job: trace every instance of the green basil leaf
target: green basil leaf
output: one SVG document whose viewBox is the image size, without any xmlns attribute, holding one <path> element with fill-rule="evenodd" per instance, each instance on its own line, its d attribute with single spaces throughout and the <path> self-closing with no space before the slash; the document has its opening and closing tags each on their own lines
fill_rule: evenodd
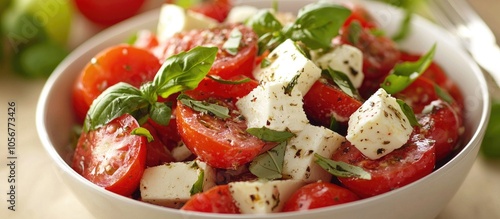
<svg viewBox="0 0 500 219">
<path fill-rule="evenodd" d="M 421 126 L 421 124 L 419 124 L 417 119 L 414 113 L 412 108 L 402 100 L 398 99 L 397 98 L 396 102 L 400 105 L 401 109 L 409 121 L 412 126 Z"/>
<path fill-rule="evenodd" d="M 258 42 L 258 55 L 262 55 L 265 51 L 269 50 L 270 51 L 274 50 L 277 46 L 286 40 L 286 37 L 280 31 L 276 31 L 274 32 L 270 32 L 263 35 L 259 37 Z"/>
<path fill-rule="evenodd" d="M 270 129 L 266 127 L 263 127 L 259 128 L 248 128 L 246 131 L 252 135 L 264 141 L 273 142 L 282 142 L 286 141 L 292 137 L 296 136 L 295 135 L 294 133 L 287 131 L 278 131 Z"/>
<path fill-rule="evenodd" d="M 124 114 L 128 113 L 130 114 L 142 108 L 147 107 L 149 103 L 142 95 L 141 91 L 135 87 L 126 83 L 120 82 L 110 87 L 103 92 L 93 101 L 87 114 L 83 130 L 86 132 L 90 130 L 93 130 L 101 126 L 106 124 Z"/>
<path fill-rule="evenodd" d="M 328 48 L 331 46 L 331 42 L 334 37 L 338 35 L 340 29 L 349 15 L 351 14 L 351 11 L 343 6 L 324 2 L 320 2 L 307 5 L 299 10 L 297 19 L 294 23 L 284 28 L 285 35 L 295 41 L 302 41 L 308 48 L 315 50 L 315 49 Z"/>
<path fill-rule="evenodd" d="M 204 174 L 203 168 L 202 170 L 201 168 L 197 170 L 201 171 L 199 172 L 197 181 L 193 184 L 190 190 L 190 192 L 191 196 L 195 194 L 203 192 Z"/>
<path fill-rule="evenodd" d="M 354 177 L 362 179 L 370 180 L 371 178 L 371 174 L 364 170 L 363 168 L 356 166 L 351 165 L 344 162 L 334 161 L 324 157 L 316 153 L 314 155 L 316 159 L 315 158 L 315 163 L 316 163 L 331 174 L 338 177 Z"/>
<path fill-rule="evenodd" d="M 187 52 L 182 52 L 167 59 L 163 64 L 153 80 L 153 85 L 156 89 L 156 93 L 164 99 L 174 93 L 182 91 L 196 88 L 201 80 L 204 78 L 209 71 L 215 59 L 218 49 L 215 47 L 197 47 Z"/>
<path fill-rule="evenodd" d="M 333 131 L 338 131 L 339 129 L 339 123 L 334 116 L 331 116 L 330 121 L 329 127 L 328 128 Z"/>
<path fill-rule="evenodd" d="M 251 173 L 260 178 L 268 179 L 270 180 L 282 178 L 282 172 L 284 160 L 285 151 L 287 143 L 285 140 L 275 147 L 256 157 L 250 164 L 249 169 Z"/>
<path fill-rule="evenodd" d="M 208 113 L 213 115 L 219 118 L 224 119 L 230 118 L 229 111 L 230 110 L 226 107 L 215 104 L 208 103 L 204 101 L 201 101 L 195 100 L 184 94 L 182 94 L 178 96 L 178 100 L 183 104 L 191 108 L 196 111 L 204 113 Z"/>
<path fill-rule="evenodd" d="M 351 22 L 348 27 L 348 41 L 353 44 L 356 45 L 360 42 L 359 41 L 363 29 L 359 21 L 355 20 L 356 21 Z"/>
<path fill-rule="evenodd" d="M 417 78 L 425 71 L 432 62 L 435 53 L 436 47 L 435 43 L 430 50 L 423 56 L 418 60 L 414 62 L 405 62 L 398 64 L 394 67 L 392 71 L 385 79 L 381 86 L 383 88 L 390 94 L 394 94 L 399 92 L 403 90 L 407 87 Z"/>
<path fill-rule="evenodd" d="M 434 89 L 439 98 L 446 102 L 450 104 L 454 102 L 454 100 L 452 96 L 447 92 L 440 87 L 439 85 L 435 84 L 434 85 Z"/>
<path fill-rule="evenodd" d="M 411 21 L 413 17 L 413 12 L 409 10 L 405 10 L 405 16 L 402 22 L 401 23 L 400 28 L 399 28 L 397 33 L 391 38 L 395 41 L 400 41 L 404 39 L 410 34 L 411 26 Z"/>
<path fill-rule="evenodd" d="M 227 80 L 223 79 L 218 76 L 211 75 L 207 75 L 207 77 L 219 83 L 224 84 L 235 84 L 235 85 L 239 84 L 243 84 L 251 81 L 251 79 L 247 77 L 244 78 L 240 80 L 234 80 L 236 81 L 231 80 Z"/>
<path fill-rule="evenodd" d="M 265 35 L 263 34 L 279 31 L 283 28 L 282 24 L 280 22 L 269 9 L 265 9 L 259 11 L 254 15 L 247 20 L 246 25 L 252 28 L 254 31 L 259 37 Z"/>
<path fill-rule="evenodd" d="M 155 122 L 161 125 L 167 126 L 169 124 L 171 116 L 172 111 L 170 107 L 164 103 L 157 102 L 150 106 L 150 108 L 149 117 Z"/>
<path fill-rule="evenodd" d="M 286 86 L 284 89 L 284 93 L 291 96 L 293 88 L 298 84 L 298 80 L 301 74 L 298 74 L 294 76 Z"/>
<path fill-rule="evenodd" d="M 349 78 L 345 73 L 338 71 L 335 70 L 329 67 L 327 70 L 328 75 L 330 76 L 333 81 L 343 92 L 352 97 L 356 99 L 361 99 L 361 97 L 357 90 L 354 86 Z"/>
<path fill-rule="evenodd" d="M 142 127 L 138 127 L 140 128 L 137 128 L 133 130 L 132 130 L 131 134 L 134 135 L 142 136 L 146 137 L 148 142 L 150 142 L 154 141 L 154 137 L 152 135 L 149 131 L 148 129 Z"/>
<path fill-rule="evenodd" d="M 239 30 L 238 28 L 233 28 L 231 32 L 229 37 L 223 45 L 222 47 L 230 54 L 234 56 L 235 55 L 238 53 L 242 38 L 242 34 Z"/>
</svg>

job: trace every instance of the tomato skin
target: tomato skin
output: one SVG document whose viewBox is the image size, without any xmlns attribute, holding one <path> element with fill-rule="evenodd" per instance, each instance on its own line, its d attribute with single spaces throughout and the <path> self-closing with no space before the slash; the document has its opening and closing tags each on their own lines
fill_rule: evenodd
<svg viewBox="0 0 500 219">
<path fill-rule="evenodd" d="M 235 169 L 253 160 L 259 153 L 266 143 L 245 131 L 247 130 L 246 122 L 239 114 L 235 105 L 235 102 L 231 100 L 204 95 L 204 93 L 190 92 L 188 95 L 197 100 L 204 100 L 216 103 L 229 108 L 231 118 L 224 120 L 205 113 L 199 113 L 179 102 L 177 106 L 176 115 L 177 127 L 182 140 L 189 149 L 202 160 L 212 167 L 227 169 Z"/>
<path fill-rule="evenodd" d="M 137 13 L 143 4 L 144 4 L 145 0 L 104 0 L 106 1 L 98 0 L 74 0 L 76 6 L 83 15 L 90 20 L 95 23 L 105 26 L 109 26 L 131 17 Z"/>
<path fill-rule="evenodd" d="M 409 106 L 411 106 L 415 114 L 420 114 L 426 106 L 430 104 L 432 101 L 440 99 L 436 92 L 434 87 L 435 83 L 426 78 L 422 77 L 418 77 L 415 81 L 402 91 L 394 95 L 396 98 L 404 100 Z"/>
<path fill-rule="evenodd" d="M 204 192 L 195 194 L 191 198 L 180 210 L 203 212 L 216 213 L 239 214 L 240 212 L 233 199 L 228 185 L 220 185 L 212 188 Z"/>
<path fill-rule="evenodd" d="M 378 26 L 375 20 L 369 12 L 361 5 L 356 3 L 350 2 L 346 3 L 343 3 L 344 6 L 351 10 L 351 13 L 349 17 L 348 17 L 343 25 L 343 28 L 348 28 L 348 26 L 354 21 L 358 21 L 362 28 L 374 29 L 378 27 Z"/>
<path fill-rule="evenodd" d="M 144 49 L 138 48 L 124 44 L 111 47 L 102 51 L 93 58 L 84 68 L 77 78 L 73 87 L 72 95 L 73 106 L 76 116 L 78 122 L 83 122 L 92 102 L 96 98 L 107 88 L 119 82 L 125 82 L 134 86 L 138 87 L 144 83 L 152 80 L 161 66 L 159 60 L 150 52 Z"/>
<path fill-rule="evenodd" d="M 340 118 L 345 118 L 342 120 L 336 119 L 340 122 L 347 123 L 350 116 L 353 113 L 362 105 L 362 102 L 348 95 L 337 87 L 320 81 L 316 81 L 308 92 L 304 97 L 304 109 L 309 119 L 317 123 L 326 127 L 329 127 L 332 115 L 334 114 Z"/>
<path fill-rule="evenodd" d="M 75 171 L 93 183 L 115 193 L 125 196 L 131 195 L 138 187 L 145 168 L 146 156 L 146 144 L 147 140 L 144 136 L 132 135 L 131 131 L 140 126 L 134 118 L 128 114 L 124 114 L 101 128 L 84 133 L 80 137 L 73 156 L 72 167 Z"/>
<path fill-rule="evenodd" d="M 198 86 L 195 90 L 199 92 L 206 93 L 207 96 L 217 96 L 223 98 L 232 98 L 236 100 L 250 93 L 254 89 L 258 86 L 258 81 L 251 79 L 247 82 L 238 84 L 226 84 L 218 82 L 212 79 L 206 77 L 200 82 Z M 229 80 L 234 81 L 239 81 L 245 79 L 249 79 L 249 78 L 241 75 L 240 76 L 236 76 L 229 79 Z"/>
<path fill-rule="evenodd" d="M 337 185 L 331 183 L 325 182 L 316 182 L 314 183 L 308 184 L 302 187 L 293 193 L 291 197 L 286 201 L 283 208 L 282 212 L 299 211 L 313 209 L 331 206 L 350 202 L 355 201 L 360 199 L 356 194 L 347 189 Z"/>
<path fill-rule="evenodd" d="M 463 119 L 460 114 L 454 110 L 457 108 L 443 101 L 439 101 L 435 106 L 430 114 L 420 115 L 419 122 L 422 126 L 420 127 L 415 127 L 416 131 L 422 134 L 427 138 L 435 141 L 436 161 L 440 161 L 447 157 L 459 144 L 461 135 L 460 131 L 463 127 Z"/>
<path fill-rule="evenodd" d="M 170 152 L 171 148 L 175 147 L 176 142 L 172 141 L 162 141 L 159 134 L 155 128 L 149 123 L 145 123 L 142 127 L 147 129 L 153 137 L 153 141 L 147 143 L 147 147 L 146 167 L 151 167 L 161 165 L 165 163 L 174 162 L 175 160 Z M 169 146 L 165 145 L 169 143 Z"/>
<path fill-rule="evenodd" d="M 366 157 L 355 147 L 351 143 L 347 141 L 342 144 L 332 156 L 333 160 L 345 162 L 349 164 L 361 167 L 371 174 L 371 180 L 366 180 L 353 177 L 344 178 L 338 177 L 339 181 L 346 187 L 358 195 L 362 198 L 372 197 L 401 187 L 417 180 L 431 173 L 435 166 L 435 148 L 432 140 L 422 138 L 421 135 L 414 130 L 409 142 L 402 147 L 376 160 L 372 160 Z"/>
<path fill-rule="evenodd" d="M 198 46 L 215 46 L 219 48 L 216 58 L 209 73 L 207 74 L 220 76 L 221 78 L 226 79 L 239 75 L 243 75 L 251 78 L 253 77 L 252 72 L 255 66 L 257 50 L 257 43 L 258 37 L 252 29 L 242 24 L 224 24 L 215 28 L 209 29 L 199 29 L 177 34 L 162 43 L 158 48 L 154 49 L 154 53 L 162 60 L 184 51 L 187 51 Z M 236 27 L 242 34 L 242 38 L 238 52 L 236 55 L 229 54 L 223 47 L 224 44 L 229 38 L 231 31 Z"/>
<path fill-rule="evenodd" d="M 223 22 L 227 17 L 232 7 L 232 2 L 229 0 L 206 0 L 201 3 L 193 6 L 188 10 L 190 10 L 203 14 L 216 20 L 220 22 Z"/>
</svg>

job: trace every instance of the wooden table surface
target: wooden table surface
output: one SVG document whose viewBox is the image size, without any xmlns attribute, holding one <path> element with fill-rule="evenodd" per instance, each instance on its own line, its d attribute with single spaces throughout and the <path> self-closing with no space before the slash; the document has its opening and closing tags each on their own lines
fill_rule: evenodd
<svg viewBox="0 0 500 219">
<path fill-rule="evenodd" d="M 0 124 L 0 155 L 0 218 L 69 218 L 92 218 L 90 211 L 81 204 L 65 185 L 61 183 L 55 174 L 50 159 L 43 149 L 35 129 L 35 107 L 41 90 L 44 84 L 44 80 L 28 80 L 18 77 L 6 72 L 5 68 L 0 69 Z M 490 161 L 479 156 L 462 186 L 454 198 L 437 218 L 441 219 L 487 219 L 500 218 L 500 161 Z M 8 101 L 14 101 L 17 105 L 18 138 L 17 147 L 18 157 L 17 175 L 18 183 L 16 203 L 16 212 L 7 211 L 7 186 L 8 168 L 6 159 L 7 155 L 5 118 Z M 500 18 L 498 10 L 500 6 L 500 0 L 475 0 L 470 2 L 490 26 L 500 39 Z M 86 30 L 85 33 L 80 32 L 71 36 L 72 47 L 77 45 L 100 29 L 93 26 L 77 17 L 74 24 Z M 154 7 L 161 0 L 150 0 L 148 7 Z"/>
</svg>

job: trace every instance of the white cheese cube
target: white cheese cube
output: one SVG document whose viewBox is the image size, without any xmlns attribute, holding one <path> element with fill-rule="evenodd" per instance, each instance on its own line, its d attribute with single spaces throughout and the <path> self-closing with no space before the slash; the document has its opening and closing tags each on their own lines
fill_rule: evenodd
<svg viewBox="0 0 500 219">
<path fill-rule="evenodd" d="M 171 153 L 171 154 L 175 161 L 183 161 L 190 157 L 193 154 L 181 140 L 177 145 L 176 147 L 172 148 Z"/>
<path fill-rule="evenodd" d="M 326 69 L 331 68 L 334 70 L 342 72 L 348 76 L 354 87 L 359 88 L 363 82 L 364 76 L 362 71 L 363 61 L 363 55 L 361 51 L 357 48 L 353 46 L 345 44 L 343 44 L 334 48 L 330 51 L 318 57 L 313 57 L 314 62 L 322 69 Z"/>
<path fill-rule="evenodd" d="M 413 129 L 408 119 L 401 109 L 395 98 L 391 97 L 384 89 L 380 88 L 377 92 L 370 97 L 358 110 L 351 115 L 348 123 L 348 127 L 346 139 L 348 140 L 367 157 L 371 159 L 377 159 L 389 153 L 405 144 L 408 141 Z"/>
<path fill-rule="evenodd" d="M 246 214 L 263 214 L 281 211 L 286 200 L 298 189 L 306 183 L 300 180 L 277 180 L 275 181 L 254 181 L 250 182 L 246 181 L 236 182 L 229 183 L 229 189 L 233 198 L 241 213 Z"/>
<path fill-rule="evenodd" d="M 249 18 L 258 13 L 259 9 L 257 7 L 245 5 L 242 5 L 238 6 L 234 6 L 230 11 L 225 21 L 227 23 L 242 23 L 246 22 Z"/>
<path fill-rule="evenodd" d="M 266 59 L 272 63 L 266 67 L 257 69 L 254 73 L 254 77 L 262 83 L 273 82 L 283 82 L 290 83 L 297 77 L 295 86 L 300 90 L 303 95 L 305 95 L 315 81 L 319 79 L 321 75 L 321 69 L 303 54 L 292 40 L 288 39 L 281 44 L 268 55 Z"/>
<path fill-rule="evenodd" d="M 239 99 L 236 103 L 236 105 L 246 119 L 248 128 L 258 128 L 265 127 L 279 131 L 289 130 L 293 132 L 297 132 L 303 129 L 309 122 L 303 109 L 302 94 L 298 89 L 294 87 L 289 94 L 285 93 L 285 89 L 287 83 L 282 82 L 280 83 L 268 83 L 259 85 L 247 95 Z"/>
<path fill-rule="evenodd" d="M 285 152 L 283 168 L 282 172 L 284 176 L 289 176 L 293 179 L 301 180 L 308 183 L 314 182 L 320 180 L 326 182 L 330 181 L 333 176 L 313 161 L 315 160 L 314 154 L 316 153 L 324 157 L 330 158 L 334 152 L 345 140 L 345 138 L 331 130 L 320 126 L 306 125 L 305 128 L 289 141 Z"/>
<path fill-rule="evenodd" d="M 175 162 L 148 168 L 144 172 L 140 184 L 141 197 L 143 201 L 154 204 L 174 208 L 179 208 L 190 199 L 191 195 L 190 191 L 193 186 L 198 180 L 203 171 L 203 192 L 216 185 L 215 184 L 215 178 L 216 174 L 214 169 L 202 162 L 197 160 L 198 161 L 184 162 Z"/>
<path fill-rule="evenodd" d="M 189 30 L 214 27 L 218 25 L 218 21 L 203 14 L 188 10 L 174 4 L 163 4 L 161 8 L 160 14 L 157 27 L 157 36 L 159 41 L 162 42 L 169 38 L 175 34 L 180 32 Z"/>
</svg>

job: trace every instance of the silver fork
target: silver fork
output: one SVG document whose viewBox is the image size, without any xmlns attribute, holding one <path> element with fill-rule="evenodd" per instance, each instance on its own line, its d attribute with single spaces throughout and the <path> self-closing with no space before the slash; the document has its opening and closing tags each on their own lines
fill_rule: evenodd
<svg viewBox="0 0 500 219">
<path fill-rule="evenodd" d="M 490 92 L 495 100 L 500 100 L 500 49 L 496 43 L 495 36 L 491 30 L 475 11 L 471 7 L 466 0 L 428 0 L 429 8 L 437 22 L 453 34 L 458 37 L 461 43 L 483 70 L 488 80 Z"/>
</svg>

